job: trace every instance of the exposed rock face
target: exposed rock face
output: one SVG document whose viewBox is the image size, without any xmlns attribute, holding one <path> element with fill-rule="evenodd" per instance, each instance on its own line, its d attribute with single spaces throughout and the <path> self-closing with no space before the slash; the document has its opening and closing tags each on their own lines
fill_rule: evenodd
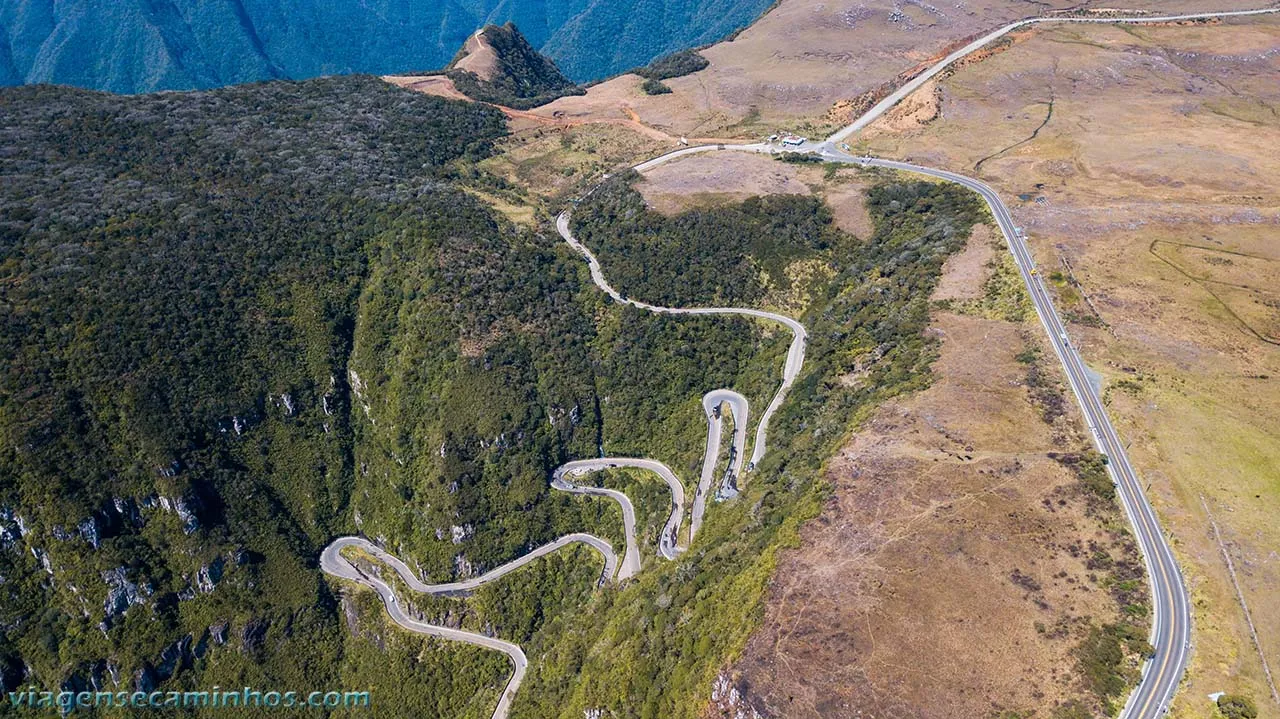
<svg viewBox="0 0 1280 719">
<path fill-rule="evenodd" d="M 69 674 L 59 687 L 60 691 L 75 693 L 86 691 L 96 692 L 105 691 L 111 691 L 119 687 L 118 666 L 112 662 L 105 660 L 100 660 L 87 664 L 83 664 L 77 669 Z"/>
<path fill-rule="evenodd" d="M 12 509 L 5 507 L 0 507 L 0 549 L 7 549 L 15 545 L 24 535 L 23 520 L 14 513 Z"/>
<path fill-rule="evenodd" d="M 265 640 L 267 631 L 270 625 L 269 621 L 265 619 L 252 619 L 243 628 L 240 633 L 241 645 L 243 649 L 246 653 L 253 653 L 260 649 Z"/>
<path fill-rule="evenodd" d="M 43 548 L 33 547 L 31 549 L 32 554 L 40 563 L 45 572 L 52 576 L 53 573 L 53 568 L 48 554 Z"/>
<path fill-rule="evenodd" d="M 221 646 L 226 642 L 229 625 L 226 621 L 215 624 L 209 627 L 209 635 L 214 644 Z"/>
<path fill-rule="evenodd" d="M 166 647 L 162 652 L 156 663 L 154 671 L 157 677 L 161 680 L 168 679 L 187 665 L 192 657 L 193 637 L 190 633 Z"/>
<path fill-rule="evenodd" d="M 149 497 L 142 502 L 144 507 L 158 507 L 164 511 L 176 513 L 182 522 L 184 533 L 190 534 L 200 527 L 200 521 L 196 514 L 201 505 L 196 497 L 188 495 L 171 498 L 166 496 L 155 496 Z"/>
<path fill-rule="evenodd" d="M 711 702 L 705 715 L 709 719 L 762 719 L 761 715 L 752 707 L 741 693 L 731 678 L 726 673 L 720 672 L 712 686 Z"/>
<path fill-rule="evenodd" d="M 224 563 L 223 559 L 220 557 L 215 559 L 207 565 L 203 566 L 198 570 L 196 580 L 196 586 L 199 591 L 206 594 L 212 592 L 216 585 L 221 579 L 223 575 Z"/>
<path fill-rule="evenodd" d="M 454 545 L 460 544 L 468 539 L 472 535 L 474 530 L 470 524 L 461 526 L 453 525 L 450 529 L 451 540 Z"/>
<path fill-rule="evenodd" d="M 100 531 L 97 518 L 92 516 L 80 522 L 77 528 L 79 535 L 94 549 L 98 549 L 100 542 Z"/>
<path fill-rule="evenodd" d="M 458 577 L 466 578 L 474 575 L 474 569 L 470 561 L 461 553 L 454 557 L 455 571 Z"/>
<path fill-rule="evenodd" d="M 131 498 L 117 497 L 112 497 L 112 506 L 117 516 L 119 516 L 123 522 L 135 528 L 140 527 L 144 524 L 144 520 L 138 510 L 137 502 Z"/>
<path fill-rule="evenodd" d="M 109 588 L 107 596 L 104 602 L 105 623 L 109 626 L 117 618 L 122 615 L 132 606 L 146 603 L 145 597 L 151 593 L 150 587 L 145 584 L 141 586 L 129 580 L 127 576 L 127 567 L 121 566 L 103 573 L 102 578 Z"/>
</svg>

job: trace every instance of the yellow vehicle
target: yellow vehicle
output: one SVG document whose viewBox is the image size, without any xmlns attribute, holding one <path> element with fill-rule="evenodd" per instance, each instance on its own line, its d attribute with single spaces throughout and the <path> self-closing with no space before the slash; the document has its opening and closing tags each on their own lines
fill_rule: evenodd
<svg viewBox="0 0 1280 719">
<path fill-rule="evenodd" d="M 1030 275 L 1034 276 L 1037 274 L 1037 270 L 1034 268 L 1033 267 L 1030 271 Z"/>
</svg>

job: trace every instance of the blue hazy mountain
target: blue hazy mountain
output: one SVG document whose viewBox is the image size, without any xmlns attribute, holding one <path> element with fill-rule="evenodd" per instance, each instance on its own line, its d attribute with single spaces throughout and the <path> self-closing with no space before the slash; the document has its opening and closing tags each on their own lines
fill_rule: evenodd
<svg viewBox="0 0 1280 719">
<path fill-rule="evenodd" d="M 552 58 L 568 77 L 580 83 L 625 70 L 672 51 L 717 40 L 754 20 L 771 0 L 325 0 L 6 0 L 0 3 L 0 84 L 57 83 L 128 93 L 167 89 L 194 89 L 276 78 L 303 78 L 337 73 L 389 73 L 437 69 L 447 64 L 469 34 L 484 25 L 514 22 L 533 46 Z"/>
</svg>

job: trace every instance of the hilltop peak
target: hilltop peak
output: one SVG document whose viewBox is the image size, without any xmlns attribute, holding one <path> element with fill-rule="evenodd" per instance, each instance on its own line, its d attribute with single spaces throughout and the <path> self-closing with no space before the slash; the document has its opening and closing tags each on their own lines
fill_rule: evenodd
<svg viewBox="0 0 1280 719">
<path fill-rule="evenodd" d="M 445 72 L 460 91 L 474 99 L 524 109 L 541 105 L 568 94 L 579 94 L 583 91 L 562 73 L 554 61 L 538 52 L 527 40 L 514 23 L 509 22 L 502 25 L 487 25 L 469 36 Z"/>
</svg>

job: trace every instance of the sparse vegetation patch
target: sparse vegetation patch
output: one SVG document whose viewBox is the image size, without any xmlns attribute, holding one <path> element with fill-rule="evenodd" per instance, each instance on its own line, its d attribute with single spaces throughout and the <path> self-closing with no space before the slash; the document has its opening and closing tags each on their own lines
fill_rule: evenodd
<svg viewBox="0 0 1280 719">
<path fill-rule="evenodd" d="M 709 66 L 709 61 L 694 49 L 688 49 L 675 52 L 655 59 L 646 66 L 635 69 L 634 73 L 650 80 L 657 81 L 684 76 L 702 70 Z"/>
</svg>

